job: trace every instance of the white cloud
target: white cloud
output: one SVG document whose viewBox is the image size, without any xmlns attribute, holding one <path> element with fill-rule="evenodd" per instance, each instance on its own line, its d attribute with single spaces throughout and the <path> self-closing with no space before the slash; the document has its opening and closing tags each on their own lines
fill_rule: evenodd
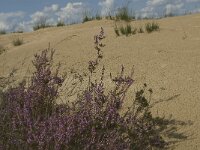
<svg viewBox="0 0 200 150">
<path fill-rule="evenodd" d="M 2 13 L 0 13 L 0 30 L 15 30 L 16 25 L 21 21 L 24 19 L 25 13 L 20 11 L 16 12 Z"/>
<path fill-rule="evenodd" d="M 100 7 L 101 5 L 101 15 L 105 16 L 106 15 L 107 15 L 112 11 L 114 3 L 114 0 L 104 0 L 100 2 L 99 3 Z"/>
<path fill-rule="evenodd" d="M 186 0 L 149 0 L 146 2 L 146 7 L 145 7 L 136 15 L 143 17 L 159 17 L 164 15 L 175 14 L 180 14 L 184 12 L 186 10 L 184 9 L 183 8 L 186 2 Z M 188 1 L 190 0 L 187 0 Z"/>
<path fill-rule="evenodd" d="M 186 2 L 190 3 L 191 2 L 200 2 L 200 0 L 186 0 Z"/>
<path fill-rule="evenodd" d="M 74 3 L 69 3 L 64 7 L 59 10 L 56 14 L 58 16 L 58 20 L 61 20 L 69 23 L 72 22 L 77 22 L 81 20 L 83 16 L 82 15 L 84 8 L 83 3 L 81 2 L 76 2 Z"/>
<path fill-rule="evenodd" d="M 166 5 L 165 10 L 166 10 L 165 13 L 167 15 L 174 14 L 172 13 L 177 13 L 177 11 L 178 11 L 185 5 L 182 3 L 178 4 L 174 4 L 176 5 L 168 4 Z"/>
<path fill-rule="evenodd" d="M 30 20 L 26 21 L 24 21 L 25 17 L 25 13 L 23 12 L 16 12 L 4 13 L 0 13 L 0 30 L 16 31 L 20 30 L 27 31 L 32 31 L 33 26 L 38 23 L 43 21 L 47 24 L 54 25 L 60 20 L 67 22 L 65 23 L 80 22 L 82 19 L 83 15 L 82 15 L 84 8 L 84 6 L 82 2 L 73 2 L 75 3 L 68 2 L 65 7 L 61 7 L 57 4 L 54 4 L 50 6 L 45 6 L 42 11 L 37 11 L 30 15 Z"/>
</svg>

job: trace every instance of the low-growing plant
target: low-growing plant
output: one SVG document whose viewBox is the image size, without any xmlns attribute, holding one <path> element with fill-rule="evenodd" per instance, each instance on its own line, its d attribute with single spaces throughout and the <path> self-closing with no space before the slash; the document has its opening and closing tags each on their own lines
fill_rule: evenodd
<svg viewBox="0 0 200 150">
<path fill-rule="evenodd" d="M 158 31 L 159 30 L 159 26 L 158 23 L 153 22 L 151 23 L 147 23 L 145 26 L 147 32 L 150 33 L 154 31 Z"/>
<path fill-rule="evenodd" d="M 15 37 L 12 42 L 13 45 L 15 46 L 19 46 L 23 44 L 23 39 L 18 37 Z"/>
</svg>

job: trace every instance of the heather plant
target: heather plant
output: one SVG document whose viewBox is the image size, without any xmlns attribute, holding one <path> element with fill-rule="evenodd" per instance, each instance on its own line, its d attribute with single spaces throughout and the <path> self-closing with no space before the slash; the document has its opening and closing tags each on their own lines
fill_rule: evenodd
<svg viewBox="0 0 200 150">
<path fill-rule="evenodd" d="M 56 101 L 59 97 L 59 90 L 65 79 L 59 76 L 59 66 L 53 73 L 52 69 L 53 57 L 55 50 L 49 48 L 45 50 L 39 55 L 35 55 L 33 62 L 35 69 L 30 82 L 23 81 L 17 86 L 9 89 L 1 94 L 2 102 L 0 106 L 0 149 L 37 149 L 60 150 L 67 149 L 72 150 L 84 149 L 88 150 L 92 149 L 103 150 L 109 149 L 111 150 L 134 149 L 138 150 L 149 149 L 162 149 L 166 147 L 167 143 L 163 138 L 160 131 L 162 131 L 162 119 L 153 117 L 150 110 L 150 100 L 145 97 L 148 92 L 150 99 L 153 91 L 148 89 L 146 83 L 142 89 L 136 92 L 130 107 L 125 108 L 124 104 L 127 100 L 126 94 L 134 82 L 132 69 L 130 75 L 125 75 L 125 68 L 122 66 L 120 74 L 115 77 L 110 73 L 110 78 L 114 86 L 112 90 L 106 91 L 107 88 L 104 83 L 105 66 L 103 67 L 100 76 L 100 81 L 93 77 L 103 57 L 103 52 L 102 50 L 105 45 L 102 41 L 106 38 L 102 27 L 100 33 L 94 36 L 94 47 L 97 52 L 96 58 L 88 62 L 88 83 L 84 89 L 77 94 L 77 98 L 70 102 L 58 104 Z"/>
<path fill-rule="evenodd" d="M 12 42 L 13 45 L 15 46 L 19 46 L 23 44 L 23 39 L 18 37 L 15 37 Z"/>
<path fill-rule="evenodd" d="M 147 32 L 150 33 L 154 31 L 158 31 L 159 30 L 159 26 L 158 23 L 153 22 L 151 23 L 147 23 L 145 26 Z"/>
</svg>

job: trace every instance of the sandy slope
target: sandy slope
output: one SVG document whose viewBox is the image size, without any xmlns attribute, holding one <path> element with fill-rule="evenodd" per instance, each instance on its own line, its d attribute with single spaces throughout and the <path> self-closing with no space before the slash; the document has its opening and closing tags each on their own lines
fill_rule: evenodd
<svg viewBox="0 0 200 150">
<path fill-rule="evenodd" d="M 51 28 L 29 33 L 18 34 L 0 35 L 0 44 L 8 48 L 7 52 L 0 56 L 0 76 L 6 75 L 11 71 L 13 67 L 19 69 L 16 75 L 19 79 L 29 74 L 28 68 L 31 68 L 31 61 L 35 53 L 47 47 L 50 41 L 52 47 L 56 48 L 55 62 L 61 62 L 63 65 L 62 69 L 69 68 L 73 68 L 80 71 L 86 71 L 87 63 L 96 53 L 93 49 L 93 38 L 94 34 L 98 33 L 101 26 L 105 29 L 106 37 L 104 42 L 107 46 L 103 48 L 105 58 L 102 63 L 106 65 L 107 72 L 118 73 L 122 63 L 129 71 L 134 64 L 135 68 L 135 85 L 138 86 L 147 83 L 154 91 L 152 102 L 163 101 L 157 104 L 153 109 L 156 115 L 165 116 L 172 114 L 172 118 L 186 122 L 177 128 L 179 132 L 189 137 L 176 144 L 174 149 L 184 149 L 193 150 L 200 149 L 200 77 L 200 14 L 186 16 L 167 18 L 157 20 L 161 28 L 160 32 L 155 32 L 151 34 L 143 33 L 128 37 L 122 36 L 116 37 L 113 29 L 114 25 L 113 21 L 106 20 L 87 22 L 87 23 L 56 28 Z M 23 38 L 25 43 L 21 46 L 17 47 L 12 46 L 11 41 L 15 36 L 19 36 Z M 132 26 L 143 26 L 147 21 L 140 21 L 132 22 Z"/>
</svg>

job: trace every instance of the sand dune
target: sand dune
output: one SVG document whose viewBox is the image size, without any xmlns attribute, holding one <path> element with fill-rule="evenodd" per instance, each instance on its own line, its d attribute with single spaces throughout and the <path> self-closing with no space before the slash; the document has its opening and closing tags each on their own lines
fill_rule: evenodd
<svg viewBox="0 0 200 150">
<path fill-rule="evenodd" d="M 200 149 L 200 90 L 200 14 L 193 15 L 183 16 L 167 18 L 156 20 L 160 26 L 159 32 L 137 34 L 132 36 L 127 37 L 123 36 L 117 37 L 114 32 L 114 22 L 110 20 L 104 20 L 87 22 L 83 24 L 79 24 L 62 27 L 55 27 L 43 29 L 34 32 L 19 34 L 14 34 L 0 35 L 0 44 L 7 48 L 7 52 L 0 56 L 0 76 L 5 76 L 14 68 L 19 69 L 15 75 L 20 79 L 29 74 L 31 69 L 31 62 L 34 54 L 48 47 L 48 43 L 51 43 L 51 47 L 56 48 L 55 59 L 55 63 L 61 62 L 62 66 L 62 71 L 71 68 L 81 71 L 86 71 L 88 61 L 95 56 L 95 51 L 93 47 L 93 38 L 94 34 L 99 32 L 101 26 L 104 28 L 106 36 L 104 42 L 106 45 L 103 49 L 104 55 L 104 59 L 102 63 L 106 66 L 106 71 L 114 73 L 119 72 L 122 63 L 128 71 L 134 64 L 135 68 L 135 86 L 139 86 L 145 83 L 154 90 L 152 102 L 160 101 L 153 109 L 155 115 L 164 116 L 168 116 L 172 115 L 172 118 L 186 122 L 186 124 L 178 127 L 178 132 L 183 132 L 188 138 L 176 143 L 175 149 L 180 149 L 195 150 Z M 24 40 L 24 45 L 14 47 L 12 44 L 12 39 L 18 36 Z M 144 26 L 146 22 L 151 22 L 151 20 L 145 20 L 141 21 L 134 21 L 130 23 L 136 27 Z"/>
</svg>

